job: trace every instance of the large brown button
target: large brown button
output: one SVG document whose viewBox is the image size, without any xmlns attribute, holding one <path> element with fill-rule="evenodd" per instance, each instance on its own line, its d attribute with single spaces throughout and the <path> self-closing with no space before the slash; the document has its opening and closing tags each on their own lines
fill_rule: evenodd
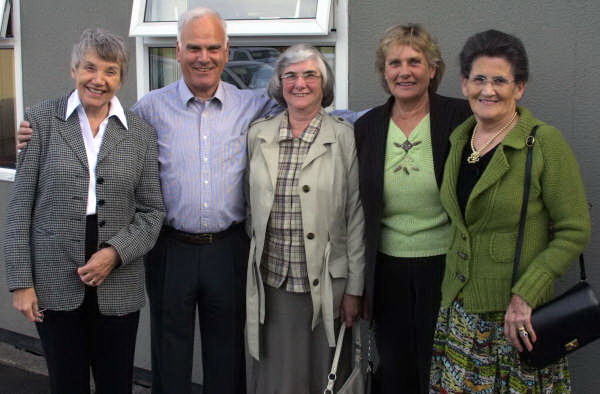
<svg viewBox="0 0 600 394">
<path fill-rule="evenodd" d="M 319 285 L 319 279 L 314 279 L 313 283 L 313 287 L 314 285 L 315 287 Z"/>
<path fill-rule="evenodd" d="M 307 239 L 311 240 L 314 239 L 315 235 L 314 237 L 314 233 L 311 232 L 306 235 Z"/>
<path fill-rule="evenodd" d="M 303 192 L 308 193 L 310 191 L 310 187 L 308 185 L 304 185 L 302 188 Z"/>
</svg>

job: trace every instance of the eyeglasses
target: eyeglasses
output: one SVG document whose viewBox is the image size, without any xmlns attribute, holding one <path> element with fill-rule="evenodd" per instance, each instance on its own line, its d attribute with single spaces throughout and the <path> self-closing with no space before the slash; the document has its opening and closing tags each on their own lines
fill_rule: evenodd
<svg viewBox="0 0 600 394">
<path fill-rule="evenodd" d="M 300 77 L 307 83 L 314 83 L 318 81 L 321 77 L 319 73 L 315 71 L 306 71 L 301 73 L 291 72 L 285 73 L 279 78 L 287 84 L 292 84 L 297 82 Z"/>
<path fill-rule="evenodd" d="M 489 80 L 486 76 L 479 75 L 469 78 L 469 82 L 478 87 L 483 88 L 489 83 L 495 88 L 500 88 L 498 89 L 504 88 L 516 81 L 512 80 L 508 80 L 503 77 L 494 77 Z"/>
</svg>

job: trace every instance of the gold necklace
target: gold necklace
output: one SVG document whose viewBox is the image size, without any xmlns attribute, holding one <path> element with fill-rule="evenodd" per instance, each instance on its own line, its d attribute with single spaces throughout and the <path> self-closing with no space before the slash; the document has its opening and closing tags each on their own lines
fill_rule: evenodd
<svg viewBox="0 0 600 394">
<path fill-rule="evenodd" d="M 474 141 L 479 124 L 477 123 L 475 127 L 472 135 L 470 141 L 470 145 L 472 152 L 468 157 L 467 160 L 468 163 L 471 164 L 477 163 L 480 159 L 480 152 L 486 149 L 492 142 L 496 138 L 509 127 L 517 116 L 517 112 L 515 112 L 510 121 L 503 126 L 478 150 L 475 147 Z"/>
</svg>

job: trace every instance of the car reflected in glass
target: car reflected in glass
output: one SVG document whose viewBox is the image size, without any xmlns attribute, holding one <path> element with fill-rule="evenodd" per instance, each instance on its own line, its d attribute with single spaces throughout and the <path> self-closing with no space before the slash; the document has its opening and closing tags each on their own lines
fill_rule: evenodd
<svg viewBox="0 0 600 394">
<path fill-rule="evenodd" d="M 226 65 L 223 73 L 221 79 L 236 86 L 240 89 L 249 89 L 258 90 L 265 89 L 267 84 L 274 72 L 274 68 L 267 64 L 255 61 L 229 61 Z"/>
<path fill-rule="evenodd" d="M 230 47 L 229 57 L 230 61 L 256 61 L 268 64 L 273 65 L 281 52 L 275 48 L 269 47 Z"/>
</svg>

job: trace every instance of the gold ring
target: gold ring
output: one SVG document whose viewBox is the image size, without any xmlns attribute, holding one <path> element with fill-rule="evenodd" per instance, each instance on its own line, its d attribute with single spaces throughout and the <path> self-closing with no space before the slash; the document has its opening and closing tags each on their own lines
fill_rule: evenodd
<svg viewBox="0 0 600 394">
<path fill-rule="evenodd" d="M 525 327 L 522 326 L 518 328 L 519 334 L 525 337 L 526 337 L 530 334 L 526 331 Z"/>
</svg>

